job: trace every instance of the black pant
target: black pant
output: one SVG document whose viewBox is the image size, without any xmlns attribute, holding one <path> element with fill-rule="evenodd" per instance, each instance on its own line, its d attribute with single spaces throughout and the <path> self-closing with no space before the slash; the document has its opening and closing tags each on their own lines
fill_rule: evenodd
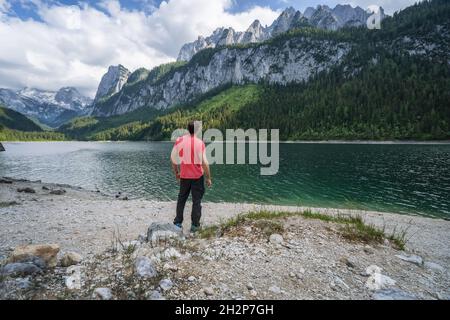
<svg viewBox="0 0 450 320">
<path fill-rule="evenodd" d="M 183 216 L 185 205 L 190 193 L 192 193 L 192 199 L 193 203 L 191 217 L 192 225 L 197 227 L 200 226 L 201 210 L 201 201 L 205 191 L 204 182 L 204 176 L 198 179 L 180 179 L 180 188 L 177 205 L 176 216 L 174 222 L 176 224 L 181 224 L 183 221 Z"/>
</svg>

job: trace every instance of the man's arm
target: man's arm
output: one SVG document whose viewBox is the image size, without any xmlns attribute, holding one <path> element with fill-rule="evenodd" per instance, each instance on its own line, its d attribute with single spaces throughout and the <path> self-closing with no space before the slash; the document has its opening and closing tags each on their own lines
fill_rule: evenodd
<svg viewBox="0 0 450 320">
<path fill-rule="evenodd" d="M 177 160 L 178 156 L 177 152 L 177 148 L 174 146 L 172 150 L 170 160 L 171 158 L 171 164 L 172 170 L 178 182 L 180 180 L 180 176 L 178 168 Z"/>
<path fill-rule="evenodd" d="M 209 164 L 206 156 L 206 152 L 204 150 L 202 158 L 202 165 L 204 172 L 206 176 L 206 183 L 208 187 L 211 187 L 212 183 L 211 175 L 210 170 Z"/>
</svg>

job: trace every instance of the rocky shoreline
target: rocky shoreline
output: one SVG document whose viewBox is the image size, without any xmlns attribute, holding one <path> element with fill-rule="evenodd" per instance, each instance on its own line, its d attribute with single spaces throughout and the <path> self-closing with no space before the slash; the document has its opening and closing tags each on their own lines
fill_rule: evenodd
<svg viewBox="0 0 450 320">
<path fill-rule="evenodd" d="M 289 215 L 270 220 L 244 220 L 221 233 L 215 233 L 207 237 L 188 234 L 190 215 L 186 215 L 184 234 L 170 228 L 176 203 L 128 199 L 127 195 L 110 196 L 64 185 L 0 178 L 0 298 L 7 299 L 308 299 L 450 299 L 450 285 L 450 221 L 385 213 L 316 208 L 310 210 L 326 216 L 361 216 L 366 224 L 375 226 L 387 234 L 402 232 L 407 242 L 402 251 L 387 239 L 379 243 L 347 240 L 342 234 L 342 228 L 338 223 L 296 215 Z M 217 225 L 246 212 L 264 210 L 272 212 L 301 212 L 304 208 L 222 203 L 205 203 L 203 222 L 205 226 Z"/>
</svg>

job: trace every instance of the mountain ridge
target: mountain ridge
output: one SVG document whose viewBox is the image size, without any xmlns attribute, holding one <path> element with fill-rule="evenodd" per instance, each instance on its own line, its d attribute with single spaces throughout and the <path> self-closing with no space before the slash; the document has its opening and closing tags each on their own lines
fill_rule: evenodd
<svg viewBox="0 0 450 320">
<path fill-rule="evenodd" d="M 255 20 L 246 31 L 242 32 L 236 31 L 230 27 L 228 28 L 222 27 L 215 30 L 212 35 L 205 37 L 199 36 L 197 40 L 183 45 L 178 56 L 177 61 L 188 61 L 198 52 L 204 49 L 227 45 L 252 43 L 264 41 L 286 32 L 294 28 L 307 26 L 311 27 L 315 27 L 327 30 L 337 30 L 344 27 L 355 27 L 365 25 L 372 12 L 365 11 L 360 6 L 342 5 L 338 4 L 334 9 L 324 5 L 318 5 L 316 8 L 308 7 L 303 14 L 292 7 L 286 8 L 274 22 L 269 27 L 263 27 L 259 20 Z M 382 20 L 385 16 L 384 9 L 380 6 L 381 16 Z"/>
<path fill-rule="evenodd" d="M 56 91 L 49 91 L 26 87 L 17 91 L 0 88 L 0 102 L 8 108 L 20 113 L 29 117 L 35 118 L 44 124 L 54 127 L 61 125 L 61 118 L 65 119 L 69 119 L 90 113 L 90 107 L 92 103 L 92 99 L 84 96 L 74 87 L 64 87 Z"/>
</svg>

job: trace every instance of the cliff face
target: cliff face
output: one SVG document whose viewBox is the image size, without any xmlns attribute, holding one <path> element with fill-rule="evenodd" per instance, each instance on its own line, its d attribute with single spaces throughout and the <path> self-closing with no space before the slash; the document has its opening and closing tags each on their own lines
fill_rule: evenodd
<svg viewBox="0 0 450 320">
<path fill-rule="evenodd" d="M 255 20 L 245 32 L 236 31 L 232 28 L 217 28 L 212 35 L 205 38 L 201 36 L 196 40 L 190 43 L 185 44 L 181 49 L 178 56 L 178 61 L 188 61 L 198 52 L 204 49 L 227 45 L 261 42 L 279 35 L 292 29 L 306 27 L 314 27 L 327 30 L 337 30 L 344 27 L 351 26 L 365 26 L 368 19 L 372 13 L 364 10 L 359 7 L 353 7 L 349 5 L 338 5 L 333 9 L 327 6 L 317 6 L 317 8 L 307 8 L 304 13 L 297 11 L 293 7 L 286 8 L 274 22 L 269 27 L 264 27 L 260 24 L 259 20 Z M 384 18 L 384 12 L 381 7 L 382 14 L 382 18 Z"/>
<path fill-rule="evenodd" d="M 99 85 L 95 98 L 94 103 L 98 102 L 100 99 L 107 98 L 120 91 L 125 83 L 126 83 L 130 75 L 130 71 L 121 65 L 117 66 L 110 66 L 107 73 L 103 76 Z"/>
<path fill-rule="evenodd" d="M 274 84 L 284 84 L 306 80 L 315 73 L 323 70 L 327 70 L 339 62 L 344 55 L 350 50 L 350 45 L 343 43 L 336 43 L 328 41 L 318 41 L 302 38 L 293 38 L 286 41 L 280 41 L 275 44 L 265 44 L 244 48 L 227 48 L 211 50 L 211 54 L 193 60 L 188 64 L 181 68 L 176 69 L 155 83 L 151 83 L 144 81 L 140 84 L 138 89 L 121 91 L 103 103 L 96 104 L 93 114 L 99 116 L 108 116 L 126 113 L 144 106 L 150 106 L 157 109 L 163 109 L 178 104 L 187 102 L 215 88 L 228 84 L 256 83 L 262 81 Z"/>
</svg>

